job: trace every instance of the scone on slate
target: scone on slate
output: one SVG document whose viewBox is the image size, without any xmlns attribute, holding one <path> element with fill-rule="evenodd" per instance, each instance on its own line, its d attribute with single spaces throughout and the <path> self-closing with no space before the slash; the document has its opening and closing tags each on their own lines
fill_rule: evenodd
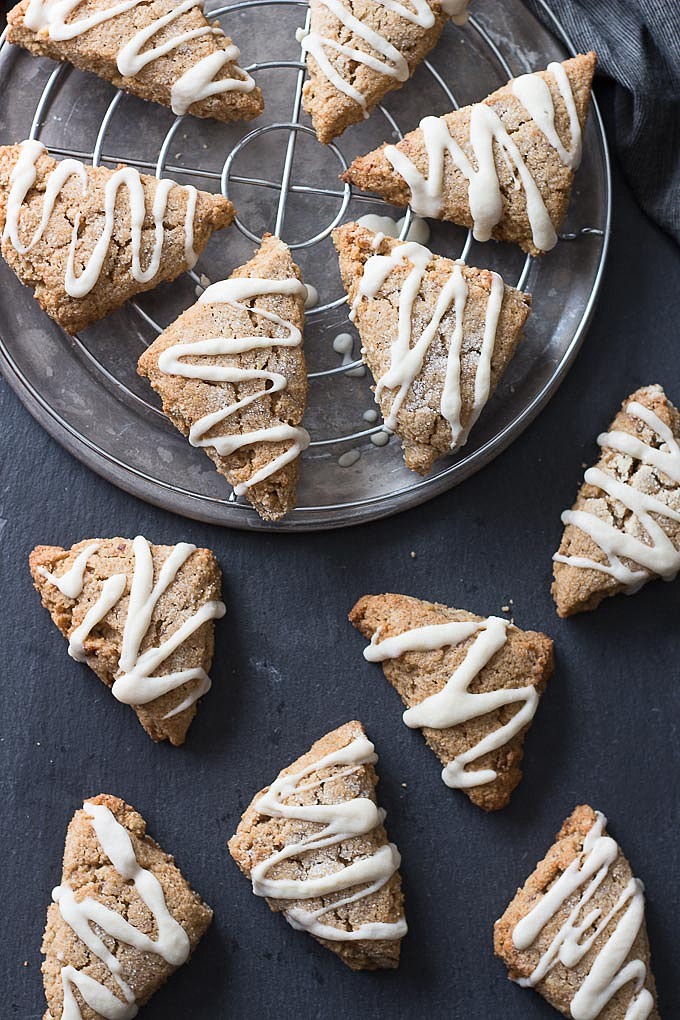
<svg viewBox="0 0 680 1020">
<path fill-rule="evenodd" d="M 595 466 L 588 469 L 572 509 L 561 514 L 565 529 L 555 561 L 552 592 L 560 617 L 596 608 L 605 597 L 622 593 L 633 594 L 648 581 L 657 578 L 672 580 L 680 569 L 680 414 L 659 385 L 649 385 L 638 390 L 626 399 L 607 432 L 597 437 L 602 453 Z"/>
<path fill-rule="evenodd" d="M 370 643 L 363 654 L 368 661 L 382 663 L 386 678 L 396 689 L 407 708 L 403 718 L 407 726 L 421 728 L 427 743 L 443 764 L 442 780 L 450 787 L 462 789 L 473 803 L 489 811 L 504 808 L 520 779 L 524 740 L 553 669 L 553 641 L 541 632 L 523 631 L 499 617 L 484 618 L 469 612 L 399 594 L 366 595 L 357 602 L 349 616 L 350 621 Z"/>
<path fill-rule="evenodd" d="M 101 0 L 61 3 L 50 0 L 22 0 L 8 13 L 8 41 L 24 48 L 36 55 L 69 62 L 81 70 L 93 73 L 131 94 L 172 108 L 173 112 L 230 121 L 255 117 L 263 110 L 262 94 L 251 77 L 239 67 L 239 50 L 215 22 L 207 20 L 200 2 L 178 3 L 173 0 L 130 0 L 125 4 Z"/>
<path fill-rule="evenodd" d="M 387 93 L 402 86 L 413 74 L 419 64 L 437 43 L 448 18 L 451 5 L 432 0 L 420 0 L 416 6 L 360 3 L 349 0 L 327 3 L 322 0 L 310 0 L 310 32 L 301 39 L 309 76 L 303 90 L 303 103 L 320 141 L 326 145 L 350 126 L 366 118 Z M 462 9 L 465 4 L 454 4 Z"/>
<path fill-rule="evenodd" d="M 410 206 L 419 215 L 441 219 L 472 228 L 476 240 L 496 239 L 518 244 L 525 251 L 535 256 L 553 247 L 568 208 L 574 175 L 581 158 L 581 138 L 588 112 L 596 56 L 593 52 L 549 65 L 547 70 L 514 79 L 479 103 L 450 112 L 441 118 L 426 117 L 396 145 L 388 144 L 357 158 L 341 178 L 348 183 L 379 194 L 393 205 Z"/>
<path fill-rule="evenodd" d="M 407 467 L 424 475 L 431 470 L 436 459 L 460 450 L 517 349 L 530 308 L 530 296 L 505 285 L 499 274 L 466 266 L 433 253 L 421 245 L 380 236 L 354 222 L 335 230 L 333 237 L 339 256 L 341 274 L 351 308 L 350 316 L 358 330 L 362 343 L 363 357 L 376 382 L 375 395 L 387 427 L 401 438 Z"/>
<path fill-rule="evenodd" d="M 294 507 L 300 455 L 309 443 L 309 436 L 301 426 L 307 398 L 307 378 L 302 342 L 306 289 L 287 246 L 277 238 L 266 234 L 258 253 L 247 263 L 236 270 L 229 279 L 209 286 L 199 299 L 156 339 L 140 358 L 138 370 L 161 396 L 164 412 L 194 446 L 202 447 L 239 495 L 245 495 L 263 519 L 276 522 Z"/>
<path fill-rule="evenodd" d="M 33 289 L 41 308 L 70 334 L 75 334 L 121 306 L 130 297 L 173 279 L 195 264 L 213 232 L 232 223 L 236 210 L 225 198 L 144 174 L 123 165 L 114 170 L 86 165 L 74 159 L 54 160 L 41 143 L 29 140 L 17 145 L 0 147 L 0 225 L 2 256 L 21 281 Z"/>
<path fill-rule="evenodd" d="M 53 891 L 42 947 L 45 958 L 42 969 L 47 1006 L 44 1020 L 96 1020 L 100 1018 L 130 1019 L 192 954 L 212 920 L 212 911 L 191 888 L 172 859 L 146 833 L 146 822 L 133 808 L 117 797 L 104 794 L 86 800 L 70 822 L 66 836 L 61 882 Z"/>
<path fill-rule="evenodd" d="M 213 552 L 183 542 L 175 546 L 153 545 L 140 535 L 132 541 L 120 538 L 85 540 L 68 549 L 50 546 L 37 546 L 28 559 L 34 584 L 57 627 L 69 641 L 69 655 L 87 664 L 112 691 L 117 700 L 132 706 L 149 737 L 156 741 L 166 740 L 181 746 L 196 712 L 196 703 L 210 688 L 209 672 L 214 648 L 213 621 L 224 616 L 225 608 L 221 600 L 221 573 Z"/>
<path fill-rule="evenodd" d="M 616 842 L 606 833 L 607 818 L 587 806 L 578 806 L 565 821 L 551 848 L 494 926 L 494 950 L 508 968 L 510 979 L 526 987 L 533 987 L 564 1016 L 609 1020 L 659 1020 L 645 919 L 644 889 Z"/>
<path fill-rule="evenodd" d="M 398 850 L 388 839 L 383 823 L 385 814 L 376 806 L 376 755 L 360 722 L 352 721 L 320 738 L 308 752 L 280 772 L 276 780 L 253 798 L 228 846 L 232 856 L 245 875 L 252 880 L 254 894 L 266 897 L 271 910 L 282 913 L 292 928 L 310 933 L 354 971 L 398 966 L 401 938 L 406 934 Z"/>
</svg>

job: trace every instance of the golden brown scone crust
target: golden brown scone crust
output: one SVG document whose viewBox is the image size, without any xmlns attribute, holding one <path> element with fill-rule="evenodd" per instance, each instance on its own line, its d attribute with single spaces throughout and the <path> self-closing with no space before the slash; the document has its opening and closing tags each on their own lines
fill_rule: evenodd
<svg viewBox="0 0 680 1020">
<path fill-rule="evenodd" d="M 446 361 L 455 321 L 453 305 L 443 317 L 440 328 L 426 355 L 422 370 L 397 413 L 397 433 L 402 440 L 406 466 L 423 475 L 429 473 L 436 459 L 451 454 L 451 426 L 441 413 L 441 400 L 446 374 Z M 400 290 L 412 267 L 407 263 L 390 273 L 384 286 L 374 298 L 363 298 L 356 309 L 354 322 L 362 339 L 363 357 L 377 381 L 388 371 L 391 361 L 391 347 L 398 328 Z M 485 319 L 493 277 L 488 271 L 462 266 L 462 272 L 469 291 L 464 316 L 461 373 L 461 424 L 469 424 L 473 409 L 476 371 L 483 340 Z M 334 231 L 333 238 L 339 257 L 341 274 L 350 306 L 356 297 L 366 261 L 373 255 L 386 255 L 403 242 L 387 237 L 374 249 L 375 233 L 355 223 L 348 223 Z M 505 285 L 491 365 L 491 394 L 495 388 L 513 356 L 522 337 L 523 326 L 529 314 L 531 300 L 529 295 Z M 452 260 L 433 254 L 414 310 L 411 347 L 415 344 L 432 316 L 443 285 L 455 268 Z M 397 391 L 384 389 L 379 400 L 382 416 L 387 419 Z"/>
<path fill-rule="evenodd" d="M 574 174 L 564 163 L 513 93 L 511 81 L 482 101 L 495 110 L 521 154 L 541 193 L 555 230 L 559 230 L 567 211 Z M 542 254 L 533 243 L 524 189 L 516 186 L 516 179 L 497 143 L 493 141 L 494 155 L 503 201 L 503 215 L 492 234 L 496 239 L 518 244 L 525 251 L 533 255 Z M 384 146 L 356 159 L 341 178 L 361 189 L 377 192 L 394 205 L 405 206 L 410 202 L 410 189 L 385 156 Z M 442 212 L 438 218 L 469 227 L 473 226 L 468 199 L 468 181 L 447 153 L 445 160 Z M 563 65 L 570 81 L 581 127 L 585 127 L 597 55 L 591 52 L 564 61 Z M 476 161 L 470 142 L 471 106 L 444 115 L 446 127 L 476 168 Z M 421 129 L 417 128 L 396 145 L 416 166 L 424 176 L 428 177 L 428 160 Z M 551 74 L 544 70 L 540 75 L 549 87 L 555 108 L 555 123 L 560 139 L 570 140 L 568 112 Z"/>
<path fill-rule="evenodd" d="M 293 819 L 273 818 L 259 814 L 254 806 L 267 787 L 257 793 L 242 818 L 236 833 L 228 843 L 230 853 L 243 873 L 249 878 L 253 867 L 290 843 L 298 841 L 322 826 Z M 388 842 L 385 826 L 379 825 L 369 833 L 321 850 L 311 850 L 274 866 L 270 873 L 272 878 L 300 878 L 321 867 L 326 874 L 361 857 L 369 856 Z M 322 915 L 323 923 L 349 932 L 368 922 L 395 922 L 404 916 L 400 874 L 397 870 L 385 885 L 375 893 Z M 371 970 L 381 968 L 395 968 L 399 963 L 400 940 L 368 940 L 340 942 L 316 939 L 333 952 L 353 970 Z M 339 803 L 359 797 L 368 798 L 377 803 L 375 790 L 378 779 L 373 766 L 367 764 L 350 775 L 337 777 L 312 790 L 296 795 L 297 804 Z M 352 721 L 329 733 L 313 744 L 309 751 L 280 772 L 279 776 L 298 772 L 329 754 L 346 746 L 366 732 L 360 722 Z M 322 898 L 295 901 L 266 898 L 270 907 L 275 913 L 295 906 L 312 911 L 347 896 L 345 891 Z M 310 779 L 342 772 L 341 766 L 333 766 L 313 773 Z"/>
<path fill-rule="evenodd" d="M 423 28 L 369 0 L 343 0 L 342 6 L 360 21 L 387 39 L 404 57 L 408 65 L 410 78 L 418 65 L 437 43 L 448 18 L 436 0 L 426 0 L 436 19 L 430 28 Z M 343 133 L 348 126 L 364 120 L 364 108 L 353 99 L 338 89 L 326 76 L 312 55 L 306 54 L 309 77 L 303 88 L 303 103 L 305 111 L 310 115 L 318 138 L 324 145 Z M 367 114 L 371 112 L 386 94 L 406 84 L 389 75 L 383 74 L 326 46 L 325 53 L 336 72 L 365 97 Z M 342 44 L 379 57 L 370 45 L 341 23 L 334 13 L 319 0 L 310 0 L 311 18 L 311 31 Z"/>
<path fill-rule="evenodd" d="M 162 400 L 164 412 L 183 435 L 188 435 L 192 425 L 205 415 L 214 412 L 263 389 L 262 379 L 236 383 L 215 383 L 164 374 L 158 367 L 158 358 L 163 351 L 176 344 L 200 341 L 217 336 L 284 336 L 286 331 L 261 317 L 245 313 L 227 304 L 203 304 L 197 303 L 180 316 L 143 354 L 138 363 L 139 374 L 147 378 Z M 308 387 L 303 347 L 273 346 L 236 355 L 200 359 L 205 364 L 233 364 L 241 368 L 278 372 L 287 378 L 287 387 L 271 396 L 264 396 L 228 418 L 212 431 L 215 436 L 238 434 L 282 424 L 300 425 L 304 414 Z M 299 464 L 297 458 L 249 489 L 245 494 L 262 518 L 277 521 L 294 507 Z M 206 447 L 205 451 L 220 472 L 234 486 L 249 479 L 259 470 L 290 448 L 290 441 L 282 442 L 259 442 L 246 446 L 226 457 L 218 454 L 214 447 Z M 252 260 L 233 272 L 232 277 L 256 277 L 279 280 L 302 277 L 284 242 L 267 234 Z M 302 331 L 304 326 L 304 300 L 300 297 L 275 294 L 258 296 L 243 304 L 278 314 Z"/>
<path fill-rule="evenodd" d="M 582 851 L 584 839 L 597 819 L 593 808 L 583 805 L 577 807 L 564 823 L 553 845 L 494 926 L 494 952 L 505 962 L 512 980 L 529 977 L 577 901 L 578 894 L 568 900 L 565 905 L 543 929 L 533 944 L 525 951 L 518 951 L 514 945 L 512 935 L 517 923 L 528 914 L 538 901 Z M 575 967 L 568 970 L 559 962 L 535 988 L 552 1006 L 566 1016 L 571 1016 L 570 1003 L 589 972 L 597 954 L 608 939 L 615 926 L 612 922 L 594 943 L 592 948 Z M 603 917 L 607 915 L 633 876 L 630 865 L 620 850 L 619 856 L 609 870 L 609 874 L 589 903 L 589 909 L 600 908 Z M 646 927 L 644 922 L 627 959 L 639 959 L 645 964 L 647 972 L 645 986 L 656 1000 L 655 982 L 650 968 L 650 953 Z M 630 1002 L 632 986 L 628 982 L 599 1014 L 599 1020 L 623 1020 Z M 648 1020 L 660 1020 L 656 1007 Z"/>
<path fill-rule="evenodd" d="M 77 901 L 90 897 L 120 914 L 139 930 L 154 939 L 158 933 L 152 914 L 131 883 L 125 880 L 115 869 L 101 847 L 90 820 L 84 810 L 77 810 L 69 825 L 66 838 L 61 882 L 72 887 Z M 211 922 L 212 911 L 191 888 L 175 864 L 173 857 L 165 853 L 146 833 L 146 822 L 134 809 L 117 797 L 104 794 L 89 799 L 92 803 L 106 806 L 129 834 L 139 865 L 153 873 L 161 884 L 168 909 L 188 934 L 192 953 Z M 53 902 L 48 908 L 42 951 L 46 958 L 41 966 L 48 1008 L 43 1020 L 61 1020 L 63 1006 L 62 967 L 70 964 L 107 987 L 114 994 L 120 997 L 120 989 L 107 967 L 86 946 L 62 917 L 58 905 Z M 134 992 L 139 1006 L 145 1004 L 177 968 L 155 954 L 142 952 L 104 935 L 104 942 L 121 964 L 123 976 Z M 101 1015 L 83 1003 L 78 990 L 74 989 L 83 1020 L 99 1020 Z"/>
<path fill-rule="evenodd" d="M 126 187 L 121 187 L 117 192 L 114 230 L 99 280 L 84 298 L 72 298 L 65 291 L 65 277 L 75 215 L 80 211 L 80 227 L 75 268 L 80 275 L 102 233 L 104 222 L 104 188 L 115 170 L 86 166 L 89 193 L 83 198 L 80 180 L 72 176 L 64 184 L 44 233 L 36 245 L 23 255 L 15 250 L 9 238 L 3 240 L 1 248 L 3 257 L 22 282 L 34 290 L 36 298 L 44 311 L 69 333 L 75 334 L 118 308 L 129 298 L 175 278 L 188 268 L 185 256 L 185 219 L 188 192 L 179 185 L 170 191 L 164 220 L 165 236 L 158 273 L 147 283 L 139 283 L 131 274 L 132 252 L 129 195 Z M 194 250 L 201 253 L 214 230 L 230 225 L 235 215 L 234 207 L 222 196 L 199 191 L 194 220 Z M 58 162 L 45 153 L 38 158 L 36 180 L 22 207 L 20 217 L 20 237 L 25 242 L 32 236 L 41 220 L 46 181 Z M 157 182 L 154 177 L 142 174 L 146 211 L 142 232 L 142 266 L 147 267 L 155 242 L 155 227 L 152 211 Z M 4 230 L 12 170 L 20 155 L 20 145 L 0 147 L 0 234 Z"/>
<path fill-rule="evenodd" d="M 86 539 L 68 550 L 60 547 L 38 546 L 30 554 L 29 563 L 34 585 L 57 627 L 66 638 L 81 624 L 88 610 L 98 599 L 104 581 L 116 573 L 127 573 L 127 587 L 120 600 L 84 642 L 88 657 L 87 664 L 107 686 L 111 687 L 116 679 L 134 567 L 133 543 L 128 538 Z M 207 549 L 197 549 L 179 570 L 175 580 L 159 599 L 153 614 L 150 627 L 141 644 L 141 651 L 157 645 L 175 631 L 204 603 L 221 598 L 221 572 L 213 553 Z M 184 700 L 197 683 L 194 679 L 144 705 L 133 706 L 144 729 L 154 741 L 169 740 L 175 747 L 182 744 L 196 712 L 197 702 L 171 718 L 163 718 Z M 165 660 L 158 672 L 162 674 L 198 667 L 209 672 L 214 650 L 214 627 L 212 619 L 201 626 Z M 61 577 L 71 567 L 79 552 L 97 540 L 101 548 L 89 557 L 81 596 L 74 600 L 67 597 L 41 573 L 40 567 Z M 151 545 L 155 579 L 174 546 Z"/>
<path fill-rule="evenodd" d="M 546 635 L 509 626 L 507 632 L 507 641 L 471 683 L 469 689 L 472 693 L 531 686 L 541 695 L 553 671 L 553 641 Z M 368 641 L 380 627 L 380 641 L 414 628 L 456 621 L 481 621 L 483 617 L 461 610 L 399 594 L 363 596 L 350 611 L 349 620 Z M 474 637 L 458 645 L 427 652 L 410 652 L 382 663 L 385 676 L 398 692 L 407 707 L 411 707 L 443 689 L 466 655 Z M 498 774 L 493 782 L 463 790 L 472 802 L 488 812 L 505 807 L 522 776 L 523 743 L 530 724 L 499 749 L 477 758 L 465 771 L 492 769 Z M 520 708 L 522 704 L 513 704 L 447 729 L 421 728 L 427 743 L 444 765 L 474 746 L 489 733 L 507 723 Z"/>
<path fill-rule="evenodd" d="M 559 617 L 567 617 L 576 613 L 595 609 L 604 598 L 622 592 L 625 588 L 615 578 L 600 571 L 554 562 L 554 581 L 551 589 Z M 655 497 L 680 512 L 680 486 L 661 471 L 614 451 L 603 449 L 596 466 L 617 479 Z M 657 448 L 661 445 L 661 439 L 644 423 L 626 413 L 628 404 L 635 401 L 651 409 L 680 441 L 680 413 L 667 398 L 661 386 L 651 385 L 637 390 L 626 399 L 609 429 L 628 433 Z M 572 509 L 587 511 L 649 544 L 649 536 L 637 521 L 632 528 L 630 511 L 598 487 L 583 482 Z M 608 557 L 590 537 L 572 523 L 565 528 L 558 552 L 564 556 L 580 556 L 605 565 Z M 680 549 L 680 523 L 652 514 L 676 547 Z M 634 569 L 641 569 L 634 563 L 624 558 L 622 562 Z"/>
<path fill-rule="evenodd" d="M 132 37 L 176 6 L 173 0 L 149 0 L 69 40 L 52 40 L 46 32 L 36 32 L 26 26 L 24 19 L 30 0 L 22 0 L 8 13 L 8 40 L 38 56 L 44 56 L 59 61 L 68 61 L 79 69 L 93 73 L 127 92 L 146 100 L 170 107 L 172 87 L 182 75 L 202 59 L 232 45 L 231 38 L 209 34 L 193 39 L 149 63 L 134 76 L 121 76 L 117 66 L 117 55 Z M 248 120 L 260 114 L 264 105 L 261 90 L 257 87 L 248 93 L 234 91 L 212 96 L 192 104 L 187 111 L 195 116 L 215 119 L 219 121 Z M 196 6 L 185 12 L 155 34 L 143 51 L 156 47 L 185 32 L 200 29 L 209 24 L 200 7 Z M 79 20 L 112 5 L 110 0 L 83 0 L 71 20 Z M 217 80 L 243 77 L 236 63 L 230 62 L 224 65 Z"/>
</svg>

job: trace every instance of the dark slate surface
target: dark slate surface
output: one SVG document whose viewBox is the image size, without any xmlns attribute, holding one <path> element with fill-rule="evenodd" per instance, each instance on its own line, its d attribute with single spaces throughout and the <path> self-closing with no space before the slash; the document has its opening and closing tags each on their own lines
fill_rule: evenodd
<svg viewBox="0 0 680 1020">
<path fill-rule="evenodd" d="M 560 535 L 559 512 L 571 502 L 596 438 L 624 396 L 641 384 L 659 381 L 680 401 L 677 322 L 680 315 L 680 264 L 677 248 L 638 212 L 616 169 L 614 239 L 599 309 L 578 361 L 550 406 L 509 451 L 465 485 L 413 512 L 351 531 L 295 537 L 231 532 L 185 521 L 133 500 L 87 471 L 44 434 L 4 384 L 0 384 L 1 431 L 0 564 L 2 592 L 0 794 L 3 805 L 1 1016 L 27 1019 L 43 1016 L 39 946 L 50 890 L 58 880 L 65 828 L 84 797 L 103 791 L 119 794 L 140 809 L 161 846 L 173 852 L 188 878 L 215 909 L 215 921 L 192 961 L 143 1011 L 148 1020 L 291 1018 L 433 1017 L 451 1020 L 555 1016 L 536 994 L 511 986 L 491 950 L 492 923 L 548 846 L 564 817 L 581 801 L 601 809 L 648 890 L 648 924 L 664 1019 L 680 1016 L 677 976 L 678 914 L 678 636 L 680 585 L 654 584 L 635 597 L 612 600 L 596 613 L 561 623 L 549 597 L 551 557 Z M 380 754 L 380 799 L 388 811 L 388 829 L 401 850 L 410 932 L 398 972 L 357 976 L 257 900 L 227 854 L 226 843 L 251 795 L 325 731 L 355 717 L 362 719 Z M 86 667 L 74 663 L 31 587 L 25 560 L 32 545 L 139 532 L 158 542 L 191 541 L 214 548 L 224 571 L 228 616 L 218 627 L 213 693 L 205 700 L 183 749 L 152 745 L 129 708 L 119 705 Z M 544 630 L 556 639 L 557 671 L 526 743 L 525 777 L 508 810 L 486 816 L 440 782 L 440 766 L 417 733 L 402 726 L 400 701 L 376 667 L 363 662 L 363 642 L 346 621 L 346 613 L 361 593 L 403 591 L 490 615 L 513 598 L 518 625 Z"/>
</svg>

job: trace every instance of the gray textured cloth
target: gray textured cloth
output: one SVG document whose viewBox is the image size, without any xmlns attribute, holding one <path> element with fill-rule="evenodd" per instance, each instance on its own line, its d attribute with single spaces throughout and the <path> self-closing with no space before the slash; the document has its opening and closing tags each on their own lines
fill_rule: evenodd
<svg viewBox="0 0 680 1020">
<path fill-rule="evenodd" d="M 615 145 L 628 180 L 640 204 L 651 217 L 680 243 L 680 0 L 546 0 L 545 6 L 538 0 L 525 0 L 526 4 L 548 28 L 555 31 L 555 25 L 545 7 L 553 13 L 579 52 L 597 51 L 598 73 L 611 78 L 616 83 L 615 106 Z"/>
</svg>

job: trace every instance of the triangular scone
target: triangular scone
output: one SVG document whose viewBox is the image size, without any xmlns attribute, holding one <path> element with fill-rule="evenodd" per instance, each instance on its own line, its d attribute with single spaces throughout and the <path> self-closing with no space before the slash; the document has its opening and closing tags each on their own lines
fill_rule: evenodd
<svg viewBox="0 0 680 1020">
<path fill-rule="evenodd" d="M 553 668 L 553 641 L 541 632 L 524 631 L 497 617 L 484 618 L 464 611 L 402 595 L 388 594 L 362 597 L 350 612 L 349 620 L 371 643 L 364 653 L 366 660 L 383 663 L 384 674 L 407 706 L 403 721 L 410 727 L 421 728 L 427 743 L 445 766 L 441 777 L 448 786 L 464 790 L 472 802 L 488 811 L 504 808 L 521 778 L 524 739 Z"/>
<path fill-rule="evenodd" d="M 70 334 L 75 334 L 121 306 L 128 298 L 172 279 L 193 266 L 214 231 L 230 224 L 236 212 L 226 198 L 139 173 L 136 169 L 120 166 L 117 170 L 88 166 L 72 158 L 56 162 L 38 141 L 26 141 L 19 145 L 0 147 L 0 229 L 3 257 L 22 282 L 32 288 L 42 309 Z"/>
<path fill-rule="evenodd" d="M 606 832 L 606 817 L 587 806 L 578 806 L 565 821 L 553 845 L 494 926 L 494 951 L 507 965 L 510 978 L 523 986 L 533 987 L 557 1010 L 567 1017 L 598 1018 L 602 1020 L 659 1020 L 646 926 L 643 884 L 632 875 L 631 867 L 615 841 Z"/>
<path fill-rule="evenodd" d="M 211 922 L 213 912 L 188 885 L 172 859 L 147 834 L 144 819 L 120 798 L 103 794 L 87 800 L 69 823 L 65 844 L 61 882 L 53 891 L 42 948 L 45 959 L 41 968 L 48 1007 L 43 1020 L 96 1020 L 104 1017 L 125 1020 L 132 1017 L 191 955 Z"/>
<path fill-rule="evenodd" d="M 93 73 L 131 94 L 170 107 L 178 115 L 186 113 L 223 121 L 253 118 L 263 110 L 262 94 L 251 77 L 239 67 L 239 50 L 221 30 L 218 23 L 207 20 L 199 0 L 178 3 L 174 0 L 128 0 L 124 4 L 101 0 L 22 0 L 8 13 L 8 41 L 23 47 L 36 55 L 69 62 L 82 70 Z"/>
<path fill-rule="evenodd" d="M 377 807 L 374 747 L 360 723 L 354 720 L 323 737 L 304 755 L 282 771 L 274 782 L 255 796 L 228 845 L 233 859 L 253 884 L 253 892 L 266 898 L 272 911 L 282 911 L 290 926 L 309 933 L 355 971 L 398 966 L 401 939 L 406 933 L 399 868 L 400 856 L 395 846 L 388 841 L 383 822 L 385 813 Z"/>
<path fill-rule="evenodd" d="M 38 545 L 28 558 L 34 584 L 58 629 L 69 639 L 69 655 L 86 663 L 110 687 L 117 700 L 133 706 L 145 731 L 156 741 L 168 739 L 175 746 L 182 744 L 196 712 L 196 701 L 210 689 L 209 671 L 214 649 L 213 620 L 224 616 L 225 608 L 221 600 L 221 572 L 212 552 L 183 542 L 175 546 L 152 545 L 140 535 L 133 541 L 120 538 L 86 540 L 69 549 Z"/>
<path fill-rule="evenodd" d="M 608 431 L 597 437 L 602 453 L 597 464 L 586 471 L 583 483 L 572 509 L 561 514 L 565 529 L 555 561 L 552 593 L 561 617 L 596 608 L 605 597 L 624 592 L 632 595 L 649 580 L 660 578 L 671 581 L 680 570 L 680 413 L 667 398 L 661 386 L 652 385 L 640 389 L 626 399 Z"/>
<path fill-rule="evenodd" d="M 364 120 L 388 92 L 400 88 L 413 74 L 418 65 L 437 43 L 450 14 L 451 3 L 434 0 L 408 0 L 403 4 L 349 0 L 310 0 L 311 19 L 309 33 L 302 37 L 302 47 L 306 54 L 309 77 L 303 89 L 303 103 L 320 141 L 325 145 L 351 125 Z"/>
<path fill-rule="evenodd" d="M 309 436 L 301 426 L 307 397 L 307 378 L 302 342 L 306 289 L 286 244 L 271 235 L 266 235 L 258 252 L 249 262 L 235 271 L 229 279 L 210 286 L 192 306 L 158 337 L 140 358 L 138 370 L 161 396 L 164 412 L 194 446 L 203 447 L 220 472 L 233 486 L 237 495 L 245 495 L 264 520 L 277 521 L 294 507 L 300 453 L 308 446 Z"/>
<path fill-rule="evenodd" d="M 362 340 L 362 354 L 376 381 L 376 398 L 388 429 L 402 439 L 406 466 L 422 474 L 428 474 L 437 458 L 451 454 L 464 445 L 471 430 L 515 352 L 530 308 L 530 296 L 505 285 L 499 274 L 469 267 L 435 254 L 419 244 L 382 237 L 352 222 L 333 232 L 353 321 Z"/>
<path fill-rule="evenodd" d="M 410 205 L 417 214 L 453 222 L 473 229 L 475 238 L 483 242 L 491 237 L 516 244 L 534 256 L 553 247 L 568 207 L 573 179 L 581 158 L 581 136 L 587 116 L 596 57 L 591 53 L 550 65 L 548 70 L 516 78 L 478 104 L 457 110 L 439 118 L 427 117 L 397 145 L 385 145 L 355 160 L 342 178 L 362 189 L 377 192 L 394 205 Z"/>
</svg>

